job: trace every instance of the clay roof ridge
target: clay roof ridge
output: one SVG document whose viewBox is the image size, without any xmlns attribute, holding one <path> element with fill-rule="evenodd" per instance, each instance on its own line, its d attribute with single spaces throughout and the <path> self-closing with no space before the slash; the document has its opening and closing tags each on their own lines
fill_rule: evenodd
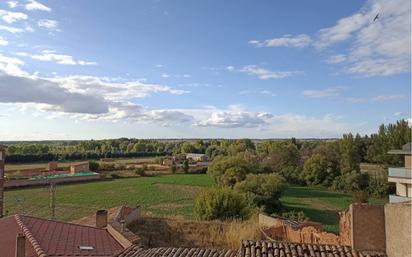
<svg viewBox="0 0 412 257">
<path fill-rule="evenodd" d="M 81 224 L 66 222 L 55 220 L 51 220 L 43 218 L 31 216 L 25 215 L 19 215 L 20 216 L 27 217 L 29 218 L 41 220 L 49 222 L 54 222 L 62 224 L 66 224 L 70 225 L 83 227 L 88 228 L 90 228 L 98 230 L 105 230 L 106 232 L 106 228 L 98 228 L 94 226 L 83 225 Z M 19 214 L 15 214 L 17 215 Z"/>
<path fill-rule="evenodd" d="M 19 215 L 17 213 L 14 217 L 16 221 L 17 225 L 18 224 L 22 231 L 25 236 L 31 244 L 36 253 L 39 257 L 47 257 L 46 253 L 44 251 L 36 239 L 32 234 L 28 228 L 26 226 Z"/>
</svg>

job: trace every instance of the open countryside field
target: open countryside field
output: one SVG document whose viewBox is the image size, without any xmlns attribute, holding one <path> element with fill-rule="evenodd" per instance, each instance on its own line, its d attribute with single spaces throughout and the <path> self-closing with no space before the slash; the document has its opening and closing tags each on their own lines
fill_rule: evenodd
<svg viewBox="0 0 412 257">
<path fill-rule="evenodd" d="M 210 187 L 215 184 L 207 174 L 180 174 L 178 175 L 168 175 L 153 177 L 142 177 L 76 184 L 58 186 L 56 195 L 56 215 L 59 220 L 68 221 L 77 219 L 92 214 L 99 209 L 105 209 L 124 204 L 131 206 L 140 205 L 144 213 L 155 216 L 181 217 L 189 219 L 193 218 L 192 213 L 193 201 L 198 191 L 205 187 Z M 306 216 L 312 220 L 325 224 L 328 231 L 338 232 L 338 211 L 346 210 L 352 199 L 350 195 L 332 192 L 320 188 L 291 186 L 281 199 L 286 208 L 305 212 Z M 43 217 L 50 217 L 49 200 L 49 193 L 46 187 L 41 188 L 19 189 L 6 191 L 6 209 L 9 214 L 18 213 L 24 213 L 28 215 Z M 24 203 L 18 203 L 17 199 L 24 199 Z M 383 202 L 376 199 L 372 202 Z"/>
<path fill-rule="evenodd" d="M 11 163 L 6 163 L 5 168 L 6 171 L 10 170 L 31 169 L 42 168 L 46 169 L 48 163 L 46 162 L 41 162 L 39 163 L 20 163 L 22 164 L 16 163 L 17 164 Z M 116 158 L 109 162 L 103 162 L 99 160 L 98 162 L 101 163 L 125 164 L 132 163 L 153 162 L 156 159 L 153 157 L 140 157 L 136 158 Z M 67 167 L 74 163 L 81 162 L 79 161 L 70 161 L 68 162 L 59 162 L 59 167 Z M 91 161 L 93 160 L 88 160 Z"/>
</svg>

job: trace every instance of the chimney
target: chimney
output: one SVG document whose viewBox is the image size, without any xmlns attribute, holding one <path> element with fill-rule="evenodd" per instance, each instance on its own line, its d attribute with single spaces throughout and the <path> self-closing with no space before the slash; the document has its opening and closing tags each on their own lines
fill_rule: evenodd
<svg viewBox="0 0 412 257">
<path fill-rule="evenodd" d="M 120 221 L 120 232 L 122 232 L 122 234 L 125 230 L 125 220 L 123 219 L 121 220 Z"/>
<path fill-rule="evenodd" d="M 26 238 L 22 233 L 18 233 L 16 237 L 16 244 L 15 253 L 15 257 L 25 257 L 25 244 Z"/>
<path fill-rule="evenodd" d="M 108 220 L 108 215 L 107 210 L 98 210 L 96 213 L 96 227 L 99 228 L 105 228 L 107 226 Z"/>
<path fill-rule="evenodd" d="M 5 146 L 1 145 L 0 146 L 0 218 L 2 218 L 4 214 L 4 177 L 5 159 Z"/>
</svg>

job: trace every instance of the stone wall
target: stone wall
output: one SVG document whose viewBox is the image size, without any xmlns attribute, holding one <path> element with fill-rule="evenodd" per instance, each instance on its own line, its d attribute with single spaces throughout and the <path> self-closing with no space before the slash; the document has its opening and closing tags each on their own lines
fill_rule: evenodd
<svg viewBox="0 0 412 257">
<path fill-rule="evenodd" d="M 406 203 L 386 204 L 384 209 L 385 215 L 386 241 L 386 250 L 388 257 L 398 257 L 411 256 L 411 203 Z"/>
<path fill-rule="evenodd" d="M 385 232 L 385 220 L 384 205 L 356 204 L 352 204 L 349 210 L 351 214 L 352 231 L 351 242 L 352 247 L 357 250 L 372 251 L 385 251 L 386 247 Z"/>
</svg>

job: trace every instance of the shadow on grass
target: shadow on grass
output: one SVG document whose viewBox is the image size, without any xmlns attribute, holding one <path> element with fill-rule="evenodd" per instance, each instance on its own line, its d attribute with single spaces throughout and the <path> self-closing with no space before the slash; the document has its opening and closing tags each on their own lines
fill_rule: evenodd
<svg viewBox="0 0 412 257">
<path fill-rule="evenodd" d="M 306 187 L 296 186 L 292 186 L 285 190 L 284 195 L 289 197 L 306 198 L 329 198 L 344 197 L 348 197 L 348 195 L 342 193 L 327 191 L 327 189 L 321 188 Z"/>
<path fill-rule="evenodd" d="M 324 225 L 325 230 L 337 234 L 339 233 L 339 215 L 338 211 L 328 210 L 318 210 L 320 209 L 311 208 L 306 204 L 301 204 L 301 207 L 292 206 L 288 206 L 288 202 L 283 202 L 283 206 L 284 210 L 289 211 L 300 211 L 304 212 L 306 217 L 311 221 L 318 222 Z M 304 206 L 308 206 L 308 207 L 304 207 Z"/>
</svg>

